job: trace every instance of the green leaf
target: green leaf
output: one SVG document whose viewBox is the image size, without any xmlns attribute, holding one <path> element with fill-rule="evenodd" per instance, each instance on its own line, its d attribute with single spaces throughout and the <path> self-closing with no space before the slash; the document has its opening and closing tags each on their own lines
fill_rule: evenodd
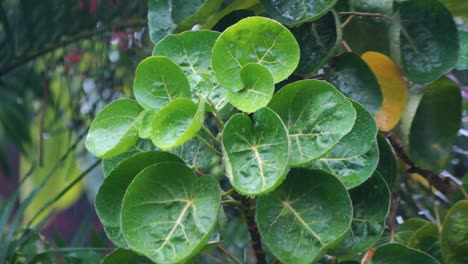
<svg viewBox="0 0 468 264">
<path fill-rule="evenodd" d="M 182 145 L 171 150 L 171 152 L 182 158 L 189 167 L 195 169 L 204 169 L 209 167 L 215 154 L 210 150 L 197 138 L 193 138 Z"/>
<path fill-rule="evenodd" d="M 269 15 L 274 19 L 282 23 L 290 26 L 293 25 L 298 25 L 308 21 L 311 21 L 317 19 L 322 16 L 333 7 L 337 0 L 301 0 L 303 1 L 295 0 L 286 1 L 264 0 L 260 0 L 260 1 Z"/>
<path fill-rule="evenodd" d="M 214 75 L 211 64 L 211 53 L 214 44 L 220 34 L 219 32 L 209 31 L 188 31 L 180 34 L 168 36 L 157 43 L 153 51 L 153 56 L 166 56 L 179 65 L 187 77 L 192 91 L 192 98 L 208 97 L 218 110 L 225 106 L 227 102 L 225 90 L 221 88 Z"/>
<path fill-rule="evenodd" d="M 254 112 L 268 104 L 273 96 L 274 90 L 274 84 L 273 77 L 268 69 L 260 64 L 250 63 L 244 66 L 241 70 L 241 78 L 244 88 L 237 92 L 227 91 L 227 97 L 230 103 L 241 111 L 250 113 Z"/>
<path fill-rule="evenodd" d="M 136 70 L 133 89 L 135 97 L 139 104 L 146 109 L 160 109 L 178 97 L 191 98 L 190 87 L 188 81 L 180 67 L 168 58 L 159 56 L 157 57 L 148 57 L 139 63 Z"/>
<path fill-rule="evenodd" d="M 159 148 L 166 150 L 179 146 L 194 137 L 201 128 L 204 118 L 204 109 L 205 103 L 203 99 L 197 104 L 186 98 L 178 98 L 159 110 L 154 117 L 152 123 L 152 136 L 151 138 L 154 144 Z"/>
<path fill-rule="evenodd" d="M 104 181 L 99 189 L 95 199 L 95 203 L 96 211 L 107 235 L 113 243 L 120 247 L 128 247 L 122 236 L 121 227 L 121 207 L 124 195 L 129 185 L 135 177 L 139 173 L 146 168 L 152 165 L 160 163 L 171 162 L 172 165 L 175 161 L 183 164 L 183 161 L 178 157 L 170 153 L 157 151 L 149 151 L 136 154 L 126 159 L 119 164 L 117 166 Z"/>
<path fill-rule="evenodd" d="M 380 110 L 383 101 L 382 94 L 378 81 L 366 62 L 354 53 L 349 52 L 341 55 L 336 58 L 334 71 L 328 76 L 328 80 L 345 95 L 360 103 L 370 112 L 374 115 Z"/>
<path fill-rule="evenodd" d="M 349 254 L 353 254 L 357 252 L 364 252 L 375 244 L 379 240 L 383 233 L 385 228 L 385 222 L 389 211 L 390 201 L 390 192 L 386 183 L 380 174 L 374 173 L 372 177 L 361 185 L 349 191 L 353 206 L 353 218 L 351 228 L 346 235 L 338 247 L 333 248 L 333 252 L 340 255 Z"/>
<path fill-rule="evenodd" d="M 217 222 L 217 218 L 221 202 L 221 195 L 218 183 L 211 177 L 197 178 L 189 168 L 180 163 L 161 163 L 150 167 L 138 174 L 128 188 L 122 204 L 122 228 L 125 239 L 131 248 L 158 263 L 176 263 L 183 262 L 198 252 L 206 243 Z"/>
<path fill-rule="evenodd" d="M 433 81 L 452 69 L 456 65 L 458 58 L 459 46 L 456 26 L 450 13 L 445 6 L 437 0 L 414 0 L 410 1 L 395 1 L 395 8 L 398 12 L 399 16 L 392 26 L 395 33 L 391 49 L 392 57 L 399 63 L 404 73 L 411 81 L 428 83 Z"/>
<path fill-rule="evenodd" d="M 425 220 L 420 218 L 412 218 L 408 220 L 407 220 L 402 224 L 398 225 L 397 230 L 394 236 L 395 241 L 402 244 L 406 244 L 410 240 L 414 233 L 426 224 L 429 222 Z"/>
<path fill-rule="evenodd" d="M 393 0 L 350 0 L 350 9 L 353 11 L 362 12 L 377 13 L 381 13 L 385 14 L 390 15 L 393 13 Z"/>
<path fill-rule="evenodd" d="M 324 15 L 324 16 L 313 22 L 304 24 L 299 27 L 291 29 L 300 47 L 300 59 L 299 64 L 295 72 L 301 74 L 315 73 L 324 65 L 333 54 L 336 49 L 341 45 L 342 33 L 340 22 L 335 12 L 331 11 Z"/>
<path fill-rule="evenodd" d="M 346 135 L 353 127 L 356 117 L 356 112 L 350 102 L 338 91 L 329 83 L 313 80 L 303 80 L 286 85 L 275 95 L 268 106 L 279 115 L 288 129 L 292 147 L 291 160 L 291 166 L 305 166 L 326 153 Z"/>
<path fill-rule="evenodd" d="M 110 253 L 106 256 L 104 258 L 101 263 L 102 264 L 113 264 L 117 263 L 122 264 L 149 264 L 154 263 L 147 258 L 142 256 L 141 256 L 130 250 L 119 248 L 117 248 Z"/>
<path fill-rule="evenodd" d="M 468 31 L 462 30 L 458 30 L 458 34 L 460 43 L 460 52 L 458 60 L 456 67 L 459 70 L 467 70 L 468 68 Z"/>
<path fill-rule="evenodd" d="M 461 114 L 462 110 L 462 101 L 459 87 L 452 81 L 445 77 L 442 77 L 425 88 L 422 94 L 416 94 L 409 100 L 413 107 L 408 107 L 402 122 L 402 133 L 407 152 L 411 159 L 419 165 L 419 166 L 437 171 L 445 167 L 449 161 L 452 153 L 452 146 L 455 142 L 457 133 L 460 127 Z"/>
<path fill-rule="evenodd" d="M 155 150 L 155 147 L 150 140 L 139 139 L 135 145 L 127 151 L 121 154 L 111 158 L 102 160 L 102 167 L 104 175 L 104 177 L 107 177 L 111 172 L 114 169 L 122 162 L 128 158 L 136 154 L 147 151 L 154 150 Z"/>
<path fill-rule="evenodd" d="M 455 205 L 454 204 L 447 214 L 444 220 L 440 237 L 442 256 L 445 263 L 457 264 L 468 263 L 468 256 L 466 253 L 468 249 L 468 200 L 458 201 Z"/>
<path fill-rule="evenodd" d="M 367 180 L 372 175 L 378 164 L 379 156 L 378 147 L 376 141 L 377 127 L 373 117 L 366 109 L 357 103 L 353 102 L 353 106 L 356 111 L 356 120 L 351 131 L 347 134 L 328 152 L 311 165 L 311 168 L 323 169 L 332 173 L 338 177 L 348 189 L 356 187 Z"/>
<path fill-rule="evenodd" d="M 390 52 L 389 47 L 389 31 L 391 24 L 391 22 L 385 19 L 380 18 L 366 17 L 355 16 L 343 29 L 343 37 L 354 53 L 361 55 L 362 54 L 368 51 L 373 51 L 389 55 Z M 371 39 L 373 41 L 362 41 Z M 381 13 L 380 11 L 375 13 Z"/>
<path fill-rule="evenodd" d="M 223 136 L 222 141 L 224 162 L 227 175 L 233 187 L 240 193 L 251 196 L 266 193 L 272 190 L 283 181 L 289 168 L 289 158 L 290 148 L 287 130 L 278 115 L 268 108 L 262 108 L 253 114 L 253 121 L 246 114 L 236 114 L 227 122 L 223 131 Z"/>
<path fill-rule="evenodd" d="M 439 231 L 437 225 L 433 223 L 428 223 L 424 225 L 413 234 L 407 244 L 408 247 L 419 250 L 425 252 L 433 257 L 438 260 L 442 260 L 439 238 Z"/>
<path fill-rule="evenodd" d="M 387 183 L 390 189 L 394 189 L 397 175 L 397 170 L 398 166 L 396 157 L 394 151 L 392 147 L 388 141 L 382 133 L 377 134 L 377 140 L 379 151 L 379 162 L 376 169 L 383 177 Z"/>
<path fill-rule="evenodd" d="M 375 252 L 372 259 L 372 264 L 413 264 L 417 263 L 432 264 L 439 264 L 439 262 L 426 253 L 408 248 L 406 246 L 399 244 L 387 244 L 378 248 Z"/>
<path fill-rule="evenodd" d="M 259 230 L 262 238 L 266 245 L 281 262 L 288 263 L 310 263 L 319 259 L 324 256 L 328 248 L 341 239 L 350 226 L 352 215 L 352 205 L 346 189 L 336 177 L 326 172 L 319 170 L 293 169 L 283 183 L 274 192 L 258 197 L 256 217 Z"/>
<path fill-rule="evenodd" d="M 120 99 L 109 103 L 96 117 L 92 123 L 85 142 L 86 148 L 94 155 L 101 158 L 109 158 L 120 154 L 126 151 L 134 145 L 138 139 L 138 128 L 136 125 L 136 120 L 142 109 L 135 100 L 128 99 Z"/>
<path fill-rule="evenodd" d="M 212 64 L 216 77 L 220 84 L 227 89 L 233 92 L 237 92 L 245 87 L 241 79 L 241 71 L 244 66 L 249 63 L 257 63 L 269 69 L 272 75 L 274 82 L 277 83 L 287 78 L 294 70 L 297 66 L 299 61 L 299 47 L 293 35 L 287 28 L 275 21 L 264 17 L 250 17 L 241 20 L 224 31 L 220 36 L 213 47 Z"/>
<path fill-rule="evenodd" d="M 181 31 L 189 29 L 196 24 L 202 22 L 214 13 L 223 2 L 222 0 L 195 0 L 190 2 L 188 5 L 186 1 L 177 0 L 173 1 L 165 0 L 150 0 L 148 3 L 148 20 L 149 32 L 152 42 L 156 43 L 168 35 L 177 31 Z"/>
<path fill-rule="evenodd" d="M 148 109 L 140 113 L 140 127 L 138 131 L 138 134 L 140 138 L 145 139 L 149 139 L 151 136 L 151 124 L 154 117 L 158 109 Z"/>
</svg>

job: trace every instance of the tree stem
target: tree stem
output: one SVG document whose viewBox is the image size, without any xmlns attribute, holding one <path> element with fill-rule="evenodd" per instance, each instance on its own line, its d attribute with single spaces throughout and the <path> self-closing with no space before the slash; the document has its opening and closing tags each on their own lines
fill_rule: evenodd
<svg viewBox="0 0 468 264">
<path fill-rule="evenodd" d="M 251 238 L 251 243 L 255 253 L 257 260 L 257 264 L 266 264 L 266 258 L 265 253 L 263 249 L 261 239 L 255 219 L 255 206 L 252 199 L 241 196 L 241 201 L 244 206 L 243 211 L 246 218 L 247 225 Z"/>
<path fill-rule="evenodd" d="M 382 18 L 388 20 L 392 21 L 392 17 L 381 13 L 373 13 L 361 12 L 357 12 L 351 11 L 353 12 L 339 12 L 336 14 L 341 15 L 350 15 L 366 17 Z"/>
</svg>

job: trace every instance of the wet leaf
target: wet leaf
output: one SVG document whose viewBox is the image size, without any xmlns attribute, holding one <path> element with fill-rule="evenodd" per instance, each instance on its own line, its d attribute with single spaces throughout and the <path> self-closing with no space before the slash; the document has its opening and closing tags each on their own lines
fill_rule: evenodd
<svg viewBox="0 0 468 264">
<path fill-rule="evenodd" d="M 334 62 L 335 63 L 335 67 L 328 77 L 328 80 L 345 95 L 361 104 L 370 112 L 375 115 L 380 109 L 382 105 L 382 92 L 376 77 L 367 64 L 356 54 L 350 52 L 339 55 Z"/>
<path fill-rule="evenodd" d="M 276 21 L 262 17 L 250 17 L 241 20 L 224 31 L 215 43 L 213 50 L 212 59 L 213 69 L 217 79 L 222 86 L 233 92 L 241 91 L 244 87 L 241 78 L 241 70 L 247 63 L 257 63 L 268 68 L 272 75 L 275 84 L 287 78 L 294 70 L 297 66 L 299 61 L 299 47 L 292 33 L 285 27 Z"/>
<path fill-rule="evenodd" d="M 397 125 L 405 109 L 408 98 L 408 87 L 395 63 L 389 58 L 381 53 L 373 52 L 366 52 L 361 57 L 368 65 L 376 77 L 382 92 L 383 100 L 381 109 L 375 116 L 376 121 L 379 129 L 385 131 L 389 131 Z"/>
<path fill-rule="evenodd" d="M 204 169 L 209 167 L 215 154 L 210 150 L 197 138 L 193 138 L 182 145 L 171 150 L 171 152 L 182 158 L 189 167 L 195 169 Z"/>
<path fill-rule="evenodd" d="M 106 106 L 96 117 L 92 123 L 85 142 L 86 148 L 95 156 L 103 158 L 110 158 L 126 151 L 134 145 L 138 139 L 138 128 L 136 120 L 142 109 L 135 100 L 128 99 L 119 99 Z"/>
<path fill-rule="evenodd" d="M 111 172 L 114 169 L 122 162 L 126 159 L 136 154 L 143 152 L 157 149 L 155 147 L 150 140 L 140 139 L 139 139 L 135 145 L 127 151 L 121 154 L 111 158 L 102 160 L 102 167 L 104 175 L 104 177 L 107 177 Z"/>
<path fill-rule="evenodd" d="M 391 190 L 395 187 L 398 166 L 396 157 L 393 148 L 383 134 L 379 133 L 377 136 L 377 139 L 379 151 L 379 162 L 376 169 L 383 177 L 387 183 Z"/>
<path fill-rule="evenodd" d="M 104 181 L 99 189 L 95 199 L 95 203 L 96 211 L 108 237 L 113 243 L 120 247 L 128 247 L 122 236 L 121 227 L 121 206 L 124 195 L 129 185 L 138 173 L 148 167 L 155 164 L 167 162 L 178 162 L 183 164 L 183 161 L 178 157 L 170 153 L 157 151 L 149 151 L 136 154 L 126 159 L 119 164 L 115 168 Z"/>
<path fill-rule="evenodd" d="M 398 225 L 397 229 L 396 230 L 394 238 L 396 242 L 403 244 L 407 244 L 407 243 L 411 238 L 415 232 L 429 222 L 425 220 L 420 218 L 412 218 L 407 220 L 402 224 Z"/>
<path fill-rule="evenodd" d="M 221 195 L 218 183 L 211 177 L 197 178 L 189 168 L 180 163 L 160 163 L 147 168 L 135 177 L 125 194 L 122 206 L 122 230 L 126 241 L 132 249 L 146 256 L 155 262 L 162 263 L 175 263 L 184 262 L 199 251 L 206 243 L 217 222 L 221 201 Z"/>
<path fill-rule="evenodd" d="M 377 264 L 412 264 L 416 263 L 435 264 L 439 264 L 439 262 L 426 253 L 408 248 L 406 246 L 399 244 L 387 244 L 378 248 L 375 252 L 372 259 L 372 263 Z"/>
<path fill-rule="evenodd" d="M 262 238 L 266 245 L 281 262 L 288 263 L 310 263 L 323 257 L 329 247 L 343 237 L 350 226 L 352 215 L 352 205 L 346 189 L 336 177 L 326 172 L 319 170 L 293 169 L 283 183 L 274 192 L 258 197 L 256 217 L 259 230 Z"/>
<path fill-rule="evenodd" d="M 468 260 L 468 255 L 466 254 L 468 247 L 468 200 L 464 200 L 458 202 L 451 207 L 444 220 L 440 237 L 440 242 L 443 259 L 445 263 L 458 264 L 466 263 Z"/>
<path fill-rule="evenodd" d="M 274 86 L 273 77 L 268 69 L 260 64 L 251 63 L 244 66 L 241 70 L 241 78 L 244 88 L 237 92 L 227 91 L 227 98 L 231 104 L 241 111 L 249 113 L 254 112 L 267 105 L 273 96 Z"/>
<path fill-rule="evenodd" d="M 208 97 L 218 110 L 225 106 L 227 102 L 225 90 L 219 84 L 214 75 L 211 64 L 211 52 L 214 44 L 220 34 L 219 32 L 209 31 L 187 31 L 180 34 L 174 35 L 170 35 L 158 42 L 153 51 L 153 56 L 166 56 L 178 65 L 182 69 L 188 80 L 192 91 L 192 98 L 196 100 L 200 97 Z"/>
<path fill-rule="evenodd" d="M 285 86 L 277 93 L 274 96 L 269 105 L 269 107 L 279 115 L 285 124 L 288 130 L 292 148 L 291 161 L 291 166 L 305 166 L 326 153 L 335 145 L 352 129 L 356 118 L 356 112 L 350 102 L 338 91 L 331 85 L 325 82 L 314 80 L 305 80 L 292 83 Z"/>
<path fill-rule="evenodd" d="M 287 130 L 278 115 L 268 108 L 262 108 L 253 114 L 253 122 L 246 114 L 237 114 L 231 117 L 225 126 L 222 140 L 224 161 L 227 175 L 233 187 L 240 193 L 251 196 L 266 193 L 272 190 L 280 184 L 284 179 L 289 168 L 289 157 L 290 149 Z"/>
<path fill-rule="evenodd" d="M 284 1 L 266 0 L 260 0 L 260 1 L 269 15 L 274 19 L 284 24 L 289 25 L 298 25 L 305 22 L 314 20 L 322 16 L 333 7 L 337 0 L 301 0 L 303 1 L 295 0 Z"/>
<path fill-rule="evenodd" d="M 426 223 L 413 234 L 407 244 L 408 247 L 416 249 L 425 252 L 430 255 L 436 259 L 440 261 L 442 260 L 440 247 L 439 236 L 439 231 L 437 225 L 433 223 Z"/>
<path fill-rule="evenodd" d="M 159 110 L 173 100 L 180 97 L 191 98 L 190 85 L 181 68 L 167 57 L 157 56 L 159 57 L 149 57 L 140 62 L 136 70 L 133 89 L 135 97 L 139 104 L 146 109 L 154 109 Z"/>
<path fill-rule="evenodd" d="M 200 129 L 203 123 L 204 117 L 204 109 L 205 103 L 203 99 L 197 104 L 186 98 L 178 98 L 159 110 L 154 117 L 152 123 L 152 134 L 151 139 L 157 147 L 164 150 L 168 150 L 181 145 L 193 138 Z"/>
</svg>

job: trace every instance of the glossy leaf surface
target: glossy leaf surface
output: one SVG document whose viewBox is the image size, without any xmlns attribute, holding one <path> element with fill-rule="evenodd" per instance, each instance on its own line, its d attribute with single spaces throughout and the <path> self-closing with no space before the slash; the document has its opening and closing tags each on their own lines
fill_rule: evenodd
<svg viewBox="0 0 468 264">
<path fill-rule="evenodd" d="M 117 248 L 110 253 L 102 260 L 101 264 L 113 264 L 117 263 L 124 264 L 151 264 L 152 262 L 147 258 L 143 256 L 141 256 L 130 250 L 119 248 Z"/>
<path fill-rule="evenodd" d="M 299 27 L 291 29 L 300 47 L 300 61 L 295 73 L 303 74 L 314 73 L 321 68 L 332 55 L 338 46 L 341 45 L 341 29 L 339 20 L 337 16 L 334 12 L 329 12 L 322 17 L 310 23 L 305 23 Z"/>
<path fill-rule="evenodd" d="M 158 111 L 154 117 L 152 123 L 152 134 L 151 139 L 156 146 L 164 150 L 170 149 L 181 145 L 187 141 L 193 138 L 200 129 L 203 123 L 205 102 L 202 100 L 197 104 L 186 98 L 178 98 Z"/>
<path fill-rule="evenodd" d="M 351 228 L 346 234 L 340 245 L 332 250 L 339 255 L 352 254 L 358 252 L 364 252 L 378 241 L 384 232 L 386 219 L 389 211 L 390 201 L 390 193 L 386 183 L 380 174 L 374 173 L 372 177 L 361 185 L 349 191 L 353 206 L 353 218 Z"/>
<path fill-rule="evenodd" d="M 215 154 L 210 150 L 197 138 L 193 138 L 182 145 L 171 150 L 171 152 L 182 158 L 187 165 L 191 168 L 198 169 L 204 169 L 209 167 Z"/>
<path fill-rule="evenodd" d="M 371 114 L 360 105 L 354 102 L 353 106 L 356 111 L 356 120 L 351 131 L 347 134 L 328 152 L 311 165 L 312 168 L 322 169 L 330 172 L 337 176 L 348 189 L 358 186 L 369 178 L 373 173 L 378 163 L 379 157 L 378 147 L 376 141 L 377 128 L 374 120 Z"/>
<path fill-rule="evenodd" d="M 274 192 L 258 197 L 256 217 L 259 230 L 263 240 L 267 246 L 280 261 L 286 263 L 310 263 L 319 259 L 323 256 L 330 245 L 340 239 L 349 228 L 352 216 L 352 208 L 349 196 L 345 188 L 335 176 L 326 172 L 319 170 L 293 169 L 283 183 Z"/>
<path fill-rule="evenodd" d="M 221 200 L 221 195 L 219 185 L 212 177 L 197 178 L 189 168 L 180 163 L 161 163 L 150 167 L 138 174 L 128 188 L 122 204 L 122 228 L 125 239 L 132 249 L 143 254 L 158 263 L 176 263 L 185 261 L 200 250 L 207 241 L 217 222 L 217 218 Z"/>
<path fill-rule="evenodd" d="M 334 86 L 347 96 L 361 104 L 370 112 L 375 115 L 380 109 L 382 105 L 382 93 L 378 82 L 375 76 L 367 64 L 356 54 L 349 52 L 340 55 L 336 58 L 334 71 L 330 75 L 328 79 Z"/>
<path fill-rule="evenodd" d="M 454 204 L 447 214 L 444 220 L 440 237 L 440 242 L 443 260 L 446 263 L 462 264 L 468 262 L 468 256 L 466 253 L 468 249 L 468 210 L 468 200 L 458 201 L 455 205 Z"/>
<path fill-rule="evenodd" d="M 135 122 L 140 112 L 143 110 L 136 101 L 129 99 L 119 99 L 106 106 L 96 117 L 92 123 L 85 142 L 86 148 L 95 156 L 103 158 L 109 158 L 115 156 L 124 152 L 133 146 L 138 141 L 138 128 Z"/>
<path fill-rule="evenodd" d="M 442 260 L 440 247 L 439 236 L 439 231 L 437 225 L 433 223 L 427 223 L 417 230 L 411 237 L 407 244 L 408 247 L 416 249 L 425 252 L 430 255 L 436 259 L 440 261 Z"/>
<path fill-rule="evenodd" d="M 146 109 L 154 109 L 158 110 L 175 99 L 181 97 L 190 98 L 190 85 L 181 68 L 167 57 L 157 56 L 159 57 L 149 57 L 140 62 L 136 70 L 133 89 L 135 97 L 139 104 Z"/>
<path fill-rule="evenodd" d="M 383 100 L 381 109 L 375 116 L 376 121 L 379 129 L 383 131 L 388 131 L 395 127 L 398 123 L 405 109 L 408 98 L 408 86 L 402 77 L 401 73 L 395 63 L 388 57 L 380 53 L 374 52 L 366 52 L 361 57 L 368 65 L 376 77 L 382 92 Z"/>
<path fill-rule="evenodd" d="M 153 51 L 153 56 L 166 56 L 181 67 L 189 82 L 192 92 L 192 98 L 196 99 L 207 96 L 217 109 L 220 109 L 227 103 L 225 90 L 220 86 L 213 73 L 211 63 L 211 52 L 214 44 L 220 34 L 219 32 L 209 31 L 187 31 L 180 34 L 168 36 L 159 42 L 158 42 Z"/>
<path fill-rule="evenodd" d="M 294 70 L 297 66 L 299 61 L 299 47 L 293 35 L 286 27 L 275 21 L 267 18 L 259 17 L 250 17 L 241 20 L 224 31 L 215 43 L 213 50 L 212 59 L 213 69 L 217 79 L 222 86 L 233 92 L 237 92 L 244 88 L 241 78 L 241 70 L 247 63 L 257 63 L 263 65 L 271 72 L 274 82 L 277 83 L 287 78 Z"/>
<path fill-rule="evenodd" d="M 274 88 L 274 84 L 273 77 L 268 69 L 260 64 L 251 63 L 244 66 L 241 71 L 241 78 L 244 88 L 237 92 L 227 91 L 227 97 L 230 103 L 238 109 L 244 112 L 251 113 L 267 105 L 273 96 Z"/>
<path fill-rule="evenodd" d="M 412 218 L 407 220 L 402 224 L 398 225 L 397 230 L 394 237 L 396 242 L 403 244 L 407 244 L 408 242 L 417 230 L 418 230 L 428 223 L 429 222 L 425 220 L 420 218 Z"/>
<path fill-rule="evenodd" d="M 154 145 L 150 140 L 140 139 L 139 139 L 135 145 L 131 148 L 125 152 L 119 155 L 115 156 L 111 158 L 102 160 L 102 167 L 104 175 L 104 177 L 107 177 L 111 172 L 114 169 L 122 162 L 128 158 L 136 154 L 152 150 L 156 150 L 155 146 Z"/>
<path fill-rule="evenodd" d="M 126 243 L 122 236 L 120 220 L 121 214 L 121 206 L 124 195 L 129 185 L 138 173 L 148 167 L 155 164 L 167 162 L 178 162 L 183 164 L 183 161 L 178 157 L 170 153 L 155 151 L 149 151 L 133 155 L 120 163 L 110 174 L 104 181 L 99 189 L 95 199 L 95 205 L 97 213 L 109 239 L 115 244 L 121 247 L 127 247 Z"/>
<path fill-rule="evenodd" d="M 398 167 L 396 156 L 392 147 L 388 141 L 382 133 L 377 134 L 377 140 L 379 151 L 379 162 L 376 169 L 383 177 L 387 183 L 390 189 L 394 189 L 392 188 L 395 187 L 395 183 L 397 175 L 397 171 Z"/>
<path fill-rule="evenodd" d="M 278 115 L 268 108 L 262 108 L 253 114 L 253 122 L 246 114 L 236 114 L 228 121 L 223 131 L 222 146 L 223 144 L 223 153 L 227 175 L 232 185 L 238 192 L 248 195 L 257 195 L 271 191 L 283 181 L 289 168 L 289 157 L 290 149 L 287 130 Z"/>
<path fill-rule="evenodd" d="M 336 2 L 336 0 L 301 0 L 303 1 L 295 0 L 284 1 L 266 0 L 260 0 L 260 1 L 269 15 L 274 19 L 284 24 L 289 25 L 297 25 L 309 21 L 314 20 L 325 14 L 329 10 L 331 9 Z"/>
<path fill-rule="evenodd" d="M 352 129 L 356 118 L 356 112 L 350 102 L 338 91 L 331 85 L 325 82 L 313 80 L 305 80 L 292 83 L 283 87 L 279 92 L 275 94 L 269 105 L 281 118 L 285 124 L 288 130 L 292 148 L 291 161 L 291 166 L 304 166 L 323 155 L 333 147 L 345 135 Z"/>
<path fill-rule="evenodd" d="M 462 70 L 467 70 L 468 68 L 468 30 L 458 30 L 459 39 L 460 43 L 460 51 L 458 61 L 456 67 L 457 69 Z"/>
<path fill-rule="evenodd" d="M 396 39 L 393 39 L 392 57 L 401 64 L 402 69 L 405 74 L 411 81 L 418 82 L 432 82 L 453 68 L 457 64 L 459 46 L 456 26 L 450 13 L 443 4 L 436 0 L 414 0 L 410 1 L 396 1 L 393 8 L 398 11 L 399 17 L 398 25 L 395 25 L 395 20 L 393 27 L 397 32 Z"/>
<path fill-rule="evenodd" d="M 446 77 L 442 77 L 425 88 L 422 94 L 418 97 L 419 102 L 414 102 L 417 106 L 409 108 L 405 115 L 405 119 L 406 123 L 403 127 L 403 134 L 408 152 L 408 154 L 416 163 L 425 168 L 436 170 L 442 169 L 446 165 L 450 158 L 452 151 L 452 146 L 455 142 L 456 137 L 460 124 L 462 107 L 461 103 L 462 101 L 459 87 L 453 82 Z"/>
<path fill-rule="evenodd" d="M 416 263 L 435 264 L 439 264 L 439 262 L 426 253 L 412 249 L 400 244 L 387 244 L 378 248 L 375 252 L 372 259 L 372 263 L 377 264 L 412 264 Z"/>
<path fill-rule="evenodd" d="M 149 109 L 140 113 L 140 126 L 138 132 L 139 137 L 143 139 L 147 139 L 151 137 L 151 124 L 154 117 L 158 109 Z"/>
</svg>

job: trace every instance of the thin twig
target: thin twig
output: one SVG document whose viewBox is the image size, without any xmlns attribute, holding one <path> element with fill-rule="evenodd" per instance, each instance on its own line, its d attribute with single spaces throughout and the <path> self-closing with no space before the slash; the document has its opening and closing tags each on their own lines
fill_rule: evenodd
<svg viewBox="0 0 468 264">
<path fill-rule="evenodd" d="M 390 237 L 390 241 L 388 242 L 392 243 L 394 239 L 395 227 L 396 216 L 397 210 L 399 203 L 399 196 L 398 192 L 392 192 L 391 197 L 390 211 L 389 218 Z"/>
<path fill-rule="evenodd" d="M 416 165 L 409 157 L 404 150 L 400 140 L 393 135 L 393 134 L 389 132 L 385 132 L 384 134 L 391 144 L 396 153 L 400 160 L 402 160 L 407 166 L 407 173 L 416 173 L 421 175 L 429 181 L 431 185 L 435 187 L 442 193 L 447 196 L 454 191 L 450 184 L 450 179 L 434 172 L 430 170 L 421 168 Z"/>
<path fill-rule="evenodd" d="M 218 250 L 219 250 L 229 257 L 234 263 L 238 264 L 242 264 L 242 262 L 234 255 L 224 247 L 221 245 L 219 245 L 217 246 Z"/>
<path fill-rule="evenodd" d="M 210 150 L 216 154 L 220 156 L 222 156 L 222 153 L 216 149 L 200 135 L 198 134 L 196 134 L 197 139 L 201 140 L 199 141 L 201 142 Z"/>
<path fill-rule="evenodd" d="M 339 12 L 336 14 L 341 15 L 351 15 L 364 17 L 368 17 L 381 18 L 391 21 L 392 19 L 392 17 L 381 13 L 374 13 L 360 12 L 356 12 L 352 11 L 350 12 Z"/>
<path fill-rule="evenodd" d="M 219 145 L 220 145 L 220 142 L 219 141 L 212 133 L 205 125 L 202 125 L 202 130 L 205 131 L 206 134 L 215 142 Z"/>
<path fill-rule="evenodd" d="M 344 47 L 348 52 L 352 52 L 352 50 L 348 44 L 345 40 L 342 40 L 342 44 Z"/>
<path fill-rule="evenodd" d="M 349 22 L 356 16 L 354 15 L 350 15 L 341 25 L 341 27 L 342 29 L 346 27 Z"/>
</svg>

